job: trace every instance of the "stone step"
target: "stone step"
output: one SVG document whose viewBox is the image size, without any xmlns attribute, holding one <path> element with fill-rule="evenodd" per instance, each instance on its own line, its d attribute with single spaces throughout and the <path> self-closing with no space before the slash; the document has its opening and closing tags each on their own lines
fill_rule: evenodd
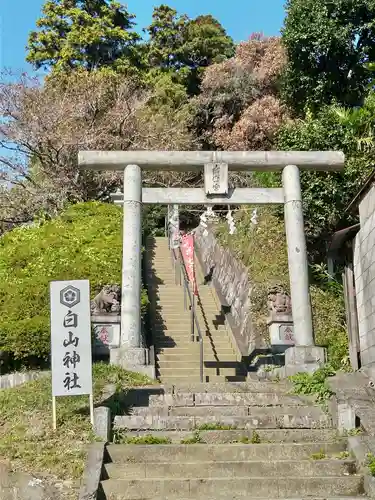
<svg viewBox="0 0 375 500">
<path fill-rule="evenodd" d="M 171 348 L 175 347 L 177 349 L 186 349 L 192 351 L 192 352 L 197 351 L 199 352 L 199 349 L 194 348 L 190 346 L 191 342 L 189 338 L 185 338 L 179 339 L 170 337 L 172 338 L 166 339 L 155 339 L 155 345 L 158 349 Z M 221 341 L 216 342 L 214 341 L 213 345 L 210 343 L 203 342 L 205 352 L 209 352 L 217 350 L 217 352 L 229 351 L 233 353 L 234 352 L 229 343 Z"/>
<path fill-rule="evenodd" d="M 259 429 L 250 431 L 240 430 L 225 430 L 199 431 L 199 435 L 202 444 L 229 444 L 240 443 L 244 441 L 251 443 L 253 439 L 259 439 L 260 443 L 264 444 L 277 443 L 301 443 L 324 442 L 337 442 L 339 436 L 336 429 Z M 170 440 L 171 444 L 181 444 L 182 441 L 196 437 L 194 431 L 133 431 L 126 435 L 130 438 L 152 436 L 156 438 L 164 438 Z M 338 451 L 330 452 L 330 456 L 337 457 L 344 448 Z M 295 459 L 295 456 L 289 457 Z"/>
<path fill-rule="evenodd" d="M 181 316 L 179 325 L 177 322 L 172 322 L 167 319 L 164 324 L 157 323 L 153 328 L 154 335 L 160 337 L 171 335 L 183 335 L 186 331 L 191 335 L 190 319 L 184 324 L 183 318 Z M 203 324 L 199 322 L 200 329 L 202 336 L 207 342 L 211 339 L 218 340 L 224 340 L 229 342 L 229 336 L 226 329 L 223 327 L 219 327 L 218 329 L 211 327 L 208 332 Z M 194 331 L 195 335 L 199 335 L 198 330 L 195 325 Z"/>
<path fill-rule="evenodd" d="M 182 350 L 186 353 L 196 354 L 196 360 L 199 361 L 200 357 L 200 350 L 194 347 L 190 347 L 190 343 L 189 340 L 180 341 L 176 340 L 167 342 L 163 341 L 156 341 L 155 345 L 157 352 L 160 352 L 163 348 L 164 352 L 167 350 L 176 349 L 176 352 Z M 210 355 L 216 352 L 220 359 L 224 359 L 225 355 L 228 354 L 231 356 L 235 353 L 227 344 L 221 343 L 215 343 L 214 347 L 210 344 L 204 345 L 203 346 L 204 357 Z M 180 359 L 184 360 L 183 353 L 181 353 Z"/>
<path fill-rule="evenodd" d="M 184 445 L 180 444 L 152 445 L 132 445 L 112 444 L 107 447 L 108 453 L 111 461 L 118 464 L 126 464 L 130 462 L 167 462 L 175 463 L 200 461 L 204 462 L 227 461 L 259 461 L 300 460 L 308 460 L 315 454 L 324 454 L 329 457 L 338 455 L 347 450 L 347 440 L 342 439 L 332 442 L 279 443 L 255 444 L 214 444 L 210 445 L 192 444 Z"/>
<path fill-rule="evenodd" d="M 226 427 L 236 429 L 279 428 L 332 428 L 332 419 L 327 415 L 323 413 L 308 411 L 295 411 L 299 408 L 285 408 L 281 411 L 277 411 L 277 407 L 268 407 L 257 410 L 253 408 L 250 416 L 230 416 L 221 414 L 217 415 L 210 415 L 206 412 L 202 415 L 195 415 L 193 410 L 198 412 L 202 410 L 198 408 L 191 408 L 187 410 L 185 416 L 158 416 L 156 411 L 150 411 L 145 415 L 123 416 L 116 416 L 114 422 L 116 428 L 135 430 L 194 430 L 208 425 Z M 138 406 L 137 412 L 141 411 Z M 174 411 L 180 410 L 177 407 Z"/>
<path fill-rule="evenodd" d="M 173 353 L 173 359 L 175 359 L 182 362 L 186 360 L 193 360 L 199 363 L 200 355 L 199 349 L 193 348 L 188 348 L 184 349 L 183 346 L 179 346 L 167 348 L 162 351 L 158 350 L 159 345 L 156 344 L 157 356 L 157 360 L 166 360 L 166 354 L 171 353 L 170 356 L 171 357 Z M 214 352 L 212 346 L 204 346 L 204 359 L 208 364 L 212 360 L 216 360 L 216 355 L 220 360 L 231 359 L 234 355 L 233 349 L 229 349 L 217 348 Z"/>
<path fill-rule="evenodd" d="M 182 361 L 199 361 L 199 351 L 200 350 L 196 349 L 190 353 L 182 352 L 184 353 L 164 352 L 158 354 L 158 360 L 165 362 L 179 363 Z M 205 353 L 205 361 L 228 360 L 237 360 L 236 356 L 234 353 L 233 349 L 221 350 L 215 354 L 212 350 L 212 346 L 208 346 L 211 348 Z"/>
<path fill-rule="evenodd" d="M 190 326 L 190 323 L 192 315 L 189 311 L 185 311 L 181 305 L 175 305 L 174 308 L 175 313 L 172 315 L 167 312 L 159 310 L 152 311 L 155 318 L 155 327 L 159 327 L 165 324 L 170 325 L 183 325 L 185 324 Z M 204 330 L 208 327 L 213 334 L 216 331 L 226 331 L 226 325 L 222 322 L 218 321 L 215 317 L 211 317 L 207 316 L 205 318 L 201 315 L 196 315 L 196 317 L 202 330 Z"/>
<path fill-rule="evenodd" d="M 179 331 L 191 330 L 191 315 L 186 313 L 182 311 L 179 318 L 172 318 L 167 315 L 160 315 L 157 311 L 156 317 L 153 322 L 152 329 L 157 333 L 168 330 Z M 224 325 L 217 325 L 212 322 L 208 326 L 208 333 L 206 322 L 199 320 L 199 325 L 201 332 L 207 336 L 211 335 L 224 338 L 229 338 L 227 331 Z M 197 330 L 196 323 L 195 324 L 195 330 Z"/>
<path fill-rule="evenodd" d="M 160 325 L 158 330 L 154 331 L 155 335 L 160 337 L 162 339 L 171 335 L 179 336 L 183 338 L 184 333 L 187 332 L 191 335 L 191 331 L 190 324 L 186 325 L 181 324 L 182 318 L 180 320 L 180 324 L 174 323 L 167 321 L 163 329 Z M 229 337 L 226 330 L 214 330 L 208 334 L 204 328 L 200 324 L 200 330 L 203 338 L 205 342 L 210 343 L 211 339 L 224 342 L 230 342 Z M 199 335 L 198 329 L 195 327 L 194 331 L 195 337 Z M 165 333 L 165 335 L 162 334 Z"/>
<path fill-rule="evenodd" d="M 166 315 L 171 316 L 172 319 L 176 317 L 178 313 L 177 314 L 176 307 L 177 307 L 179 311 L 183 312 L 187 315 L 191 316 L 190 304 L 187 302 L 187 309 L 184 309 L 183 296 L 182 299 L 175 297 L 175 299 L 173 300 L 156 303 L 157 308 L 157 312 L 162 316 Z M 204 314 L 200 311 L 195 311 L 197 317 L 205 317 L 211 321 L 219 322 L 220 313 L 218 312 L 217 308 L 208 308 L 204 307 Z"/>
<path fill-rule="evenodd" d="M 210 461 L 204 462 L 200 461 L 173 463 L 169 462 L 144 462 L 121 464 L 112 463 L 105 466 L 106 472 L 111 479 L 176 478 L 192 479 L 197 478 L 213 478 L 218 477 L 225 478 L 243 477 L 241 478 L 263 477 L 266 482 L 269 478 L 279 477 L 284 478 L 303 476 L 307 477 L 336 477 L 342 475 L 352 475 L 356 473 L 356 465 L 354 460 L 325 459 L 315 460 L 303 460 L 259 461 Z"/>
<path fill-rule="evenodd" d="M 192 479 L 163 479 L 159 478 L 143 479 L 114 480 L 110 479 L 102 483 L 106 498 L 110 498 L 121 499 L 144 500 L 154 499 L 160 497 L 179 500 L 183 498 L 195 499 L 210 496 L 217 499 L 230 499 L 234 500 L 248 498 L 251 493 L 251 498 L 288 498 L 318 496 L 326 498 L 330 496 L 355 496 L 363 493 L 363 477 L 356 476 L 321 477 L 317 478 L 297 476 L 288 478 L 287 482 L 284 478 L 269 478 L 265 481 L 263 477 L 241 478 L 223 478 L 219 477 L 204 479 L 200 478 Z"/>
<path fill-rule="evenodd" d="M 185 342 L 179 341 L 174 343 L 170 341 L 169 343 L 164 342 L 165 346 L 160 340 L 155 343 L 156 347 L 162 349 L 165 347 L 165 350 L 161 353 L 167 353 L 177 355 L 182 357 L 189 354 L 196 356 L 198 356 L 196 359 L 199 359 L 199 355 L 200 350 L 198 341 L 193 343 L 189 340 Z M 224 356 L 228 354 L 230 355 L 234 353 L 233 349 L 228 342 L 228 344 L 215 343 L 214 346 L 210 343 L 206 342 L 203 342 L 204 352 L 209 353 L 215 353 L 219 356 Z M 180 345 L 174 345 L 178 343 Z"/>
<path fill-rule="evenodd" d="M 181 377 L 173 376 L 165 376 L 161 377 L 162 383 L 169 385 L 177 385 L 179 386 L 188 384 L 186 382 L 195 383 L 200 383 L 200 376 L 193 374 L 189 376 L 179 376 Z M 247 378 L 244 376 L 221 376 L 211 375 L 209 376 L 205 376 L 205 379 L 203 383 L 225 383 L 244 382 Z"/>
<path fill-rule="evenodd" d="M 190 329 L 184 330 L 177 330 L 171 327 L 170 330 L 165 330 L 165 332 L 154 332 L 154 338 L 156 343 L 171 342 L 171 341 L 182 342 L 186 342 L 193 343 Z M 212 344 L 217 345 L 226 345 L 231 346 L 230 341 L 226 334 L 223 335 L 224 332 L 217 333 L 210 336 L 206 335 L 201 331 L 203 343 L 211 346 Z M 199 334 L 195 329 L 195 337 L 198 338 Z"/>
<path fill-rule="evenodd" d="M 173 385 L 165 384 L 162 385 L 163 390 L 167 393 L 179 394 L 188 392 L 195 393 L 250 393 L 248 392 L 263 393 L 275 392 L 277 393 L 290 391 L 292 388 L 292 384 L 287 381 L 272 382 L 268 381 L 255 381 L 253 380 L 244 382 L 228 383 L 192 383 L 187 380 L 182 383 Z"/>
<path fill-rule="evenodd" d="M 183 376 L 188 376 L 192 374 L 192 367 L 187 368 L 181 367 L 175 368 L 164 368 L 159 371 L 165 376 L 176 376 L 177 378 Z M 225 368 L 226 367 L 220 368 L 210 368 L 205 366 L 204 369 L 205 374 L 208 375 L 213 374 L 225 376 L 230 375 L 236 375 L 237 367 Z M 199 362 L 197 365 L 197 371 L 199 374 Z"/>
<path fill-rule="evenodd" d="M 160 370 L 169 369 L 177 369 L 179 368 L 194 369 L 198 366 L 199 368 L 199 357 L 195 357 L 194 359 L 187 360 L 182 357 L 179 359 L 174 361 L 168 360 L 164 360 L 158 356 L 158 366 Z M 207 356 L 204 356 L 205 368 L 210 369 L 217 369 L 209 365 L 213 364 L 217 365 L 221 369 L 225 366 L 231 364 L 232 368 L 236 368 L 239 364 L 233 353 L 232 359 L 224 359 L 224 357 L 221 361 L 215 360 L 212 356 L 209 360 Z"/>
<path fill-rule="evenodd" d="M 149 402 L 149 406 L 160 406 L 162 405 L 178 407 L 180 406 L 185 407 L 191 406 L 198 407 L 217 406 L 220 408 L 228 406 L 239 407 L 262 406 L 262 407 L 277 406 L 306 406 L 307 402 L 313 401 L 313 399 L 302 398 L 299 396 L 288 395 L 277 393 L 256 393 L 250 392 L 248 393 L 185 393 L 157 395 L 150 395 Z"/>
<path fill-rule="evenodd" d="M 272 421 L 273 416 L 284 421 L 291 420 L 295 422 L 297 428 L 307 418 L 317 421 L 324 420 L 327 416 L 319 407 L 313 406 L 245 406 L 241 405 L 235 406 L 183 406 L 179 405 L 175 406 L 140 406 L 132 408 L 132 415 L 151 416 L 155 416 L 164 419 L 170 417 L 182 417 L 187 416 L 206 417 L 215 417 L 219 420 L 221 416 L 226 416 L 235 418 L 240 417 L 250 417 L 250 419 L 258 419 L 263 422 Z"/>
</svg>

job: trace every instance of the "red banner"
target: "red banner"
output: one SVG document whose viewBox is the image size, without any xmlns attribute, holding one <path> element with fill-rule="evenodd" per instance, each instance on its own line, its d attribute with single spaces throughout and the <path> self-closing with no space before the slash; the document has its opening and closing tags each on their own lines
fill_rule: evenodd
<svg viewBox="0 0 375 500">
<path fill-rule="evenodd" d="M 194 244 L 194 235 L 191 234 L 182 236 L 181 251 L 185 265 L 188 277 L 191 284 L 194 295 L 198 295 L 198 291 L 197 286 L 195 272 Z"/>
</svg>

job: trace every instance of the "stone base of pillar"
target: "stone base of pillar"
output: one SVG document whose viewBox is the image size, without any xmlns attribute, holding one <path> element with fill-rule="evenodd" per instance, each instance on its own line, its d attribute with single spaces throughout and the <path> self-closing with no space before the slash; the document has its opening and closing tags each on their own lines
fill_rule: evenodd
<svg viewBox="0 0 375 500">
<path fill-rule="evenodd" d="M 285 366 L 274 369 L 271 373 L 273 377 L 286 378 L 302 372 L 309 373 L 313 373 L 327 362 L 327 357 L 326 348 L 315 346 L 295 346 L 285 350 Z"/>
<path fill-rule="evenodd" d="M 155 366 L 150 364 L 149 363 L 149 350 L 145 348 L 130 348 L 123 346 L 110 350 L 110 363 L 121 367 L 129 371 L 137 372 L 147 376 L 152 379 L 156 379 Z"/>
</svg>

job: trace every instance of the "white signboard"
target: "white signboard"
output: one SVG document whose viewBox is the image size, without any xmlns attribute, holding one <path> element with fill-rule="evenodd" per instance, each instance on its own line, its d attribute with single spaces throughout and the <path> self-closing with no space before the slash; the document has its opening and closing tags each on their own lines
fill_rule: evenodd
<svg viewBox="0 0 375 500">
<path fill-rule="evenodd" d="M 211 163 L 204 166 L 204 177 L 205 189 L 206 195 L 228 195 L 228 165 L 224 163 Z"/>
<path fill-rule="evenodd" d="M 63 396 L 92 395 L 92 356 L 91 333 L 90 296 L 89 280 L 77 280 L 75 281 L 56 281 L 50 283 L 51 331 L 52 384 L 52 397 Z"/>
</svg>

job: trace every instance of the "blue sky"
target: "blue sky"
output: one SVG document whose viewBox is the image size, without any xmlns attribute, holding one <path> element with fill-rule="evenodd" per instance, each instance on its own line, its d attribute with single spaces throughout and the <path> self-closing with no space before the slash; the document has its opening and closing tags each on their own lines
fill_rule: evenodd
<svg viewBox="0 0 375 500">
<path fill-rule="evenodd" d="M 278 35 L 282 25 L 284 16 L 284 0 L 177 0 L 128 0 L 127 4 L 131 13 L 136 14 L 139 30 L 150 23 L 153 6 L 165 3 L 173 7 L 181 13 L 185 13 L 192 17 L 202 14 L 211 14 L 219 20 L 236 41 L 246 40 L 252 32 L 262 32 L 266 35 Z M 16 71 L 30 71 L 30 67 L 25 63 L 25 48 L 29 31 L 35 28 L 35 23 L 40 14 L 43 0 L 0 0 L 0 68 L 10 68 Z"/>
</svg>

